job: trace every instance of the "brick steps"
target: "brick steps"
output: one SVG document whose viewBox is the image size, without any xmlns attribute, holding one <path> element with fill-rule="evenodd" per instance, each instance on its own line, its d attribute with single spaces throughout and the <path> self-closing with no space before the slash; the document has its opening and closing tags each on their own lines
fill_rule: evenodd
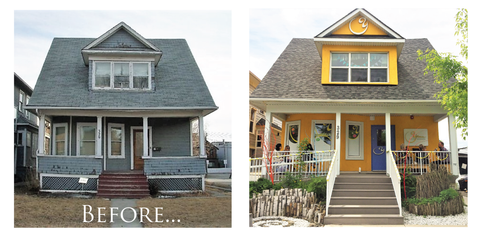
<svg viewBox="0 0 480 237">
<path fill-rule="evenodd" d="M 104 171 L 99 177 L 99 182 L 97 192 L 97 197 L 110 198 L 142 198 L 147 197 L 150 195 L 148 182 L 146 176 L 142 172 L 134 171 L 118 171 L 120 172 Z"/>
</svg>

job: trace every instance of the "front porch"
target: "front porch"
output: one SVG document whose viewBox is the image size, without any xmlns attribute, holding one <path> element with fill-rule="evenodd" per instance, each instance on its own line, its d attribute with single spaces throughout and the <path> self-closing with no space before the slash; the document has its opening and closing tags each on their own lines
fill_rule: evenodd
<svg viewBox="0 0 480 237">
<path fill-rule="evenodd" d="M 39 149 L 37 156 L 37 170 L 40 180 L 40 187 L 41 191 L 64 192 L 97 192 L 99 176 L 106 172 L 117 172 L 138 171 L 146 176 L 150 185 L 156 185 L 159 191 L 170 192 L 180 192 L 200 190 L 204 190 L 204 178 L 207 171 L 206 167 L 205 142 L 203 131 L 203 114 L 199 112 L 174 112 L 166 114 L 143 111 L 144 116 L 138 117 L 142 113 L 120 112 L 99 112 L 95 113 L 91 111 L 82 116 L 77 113 L 42 111 L 39 133 L 46 136 L 39 136 L 39 146 L 45 149 Z M 194 131 L 193 123 L 198 124 L 200 151 L 200 156 L 193 156 L 192 138 Z M 79 183 L 80 178 L 88 178 L 87 183 Z"/>
</svg>

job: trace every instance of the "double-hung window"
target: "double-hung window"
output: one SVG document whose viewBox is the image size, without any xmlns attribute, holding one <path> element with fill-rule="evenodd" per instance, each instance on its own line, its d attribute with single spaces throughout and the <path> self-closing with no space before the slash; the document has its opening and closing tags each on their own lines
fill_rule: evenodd
<svg viewBox="0 0 480 237">
<path fill-rule="evenodd" d="M 151 72 L 150 68 L 151 66 L 150 62 L 137 62 L 115 61 L 116 62 L 108 61 L 95 61 L 93 68 L 93 89 L 125 89 L 140 90 L 151 89 Z"/>
<path fill-rule="evenodd" d="M 118 124 L 110 123 L 108 126 L 108 146 L 109 158 L 125 158 L 125 133 L 124 124 Z"/>
<path fill-rule="evenodd" d="M 94 156 L 95 154 L 96 142 L 96 130 L 97 126 L 96 123 L 78 123 L 77 126 L 77 156 Z"/>
<path fill-rule="evenodd" d="M 53 124 L 53 146 L 52 151 L 53 149 L 53 155 L 67 155 L 68 139 L 68 135 L 67 137 L 68 131 L 68 127 L 66 123 L 61 123 L 57 124 Z"/>
<path fill-rule="evenodd" d="M 364 82 L 372 83 L 379 82 L 389 82 L 388 73 L 388 53 L 331 53 L 331 65 L 330 82 L 349 82 L 353 83 Z"/>
</svg>

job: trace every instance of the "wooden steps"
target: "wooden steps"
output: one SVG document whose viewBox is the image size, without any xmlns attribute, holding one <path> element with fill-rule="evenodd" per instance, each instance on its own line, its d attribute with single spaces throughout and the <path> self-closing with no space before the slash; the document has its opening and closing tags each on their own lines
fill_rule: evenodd
<svg viewBox="0 0 480 237">
<path fill-rule="evenodd" d="M 324 222 L 327 226 L 329 224 L 342 225 L 403 225 L 403 221 L 390 178 L 384 173 L 371 173 L 367 174 L 361 173 L 342 173 L 336 178 L 329 207 L 329 214 L 325 217 Z"/>
<path fill-rule="evenodd" d="M 135 171 L 121 171 L 117 172 L 111 171 L 104 171 L 99 177 L 99 182 L 97 192 L 97 197 L 112 198 L 142 198 L 146 197 L 150 195 L 148 183 L 147 179 L 143 172 Z"/>
</svg>

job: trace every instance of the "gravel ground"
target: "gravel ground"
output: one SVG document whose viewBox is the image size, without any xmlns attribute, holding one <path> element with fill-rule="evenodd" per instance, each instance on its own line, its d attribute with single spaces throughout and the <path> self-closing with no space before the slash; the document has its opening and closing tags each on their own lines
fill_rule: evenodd
<svg viewBox="0 0 480 237">
<path fill-rule="evenodd" d="M 404 224 L 407 226 L 412 225 L 438 225 L 461 226 L 467 226 L 468 224 L 468 208 L 469 207 L 465 206 L 465 213 L 460 214 L 456 215 L 444 216 L 446 217 L 438 216 L 418 216 L 405 211 L 403 211 L 404 220 Z"/>
</svg>

